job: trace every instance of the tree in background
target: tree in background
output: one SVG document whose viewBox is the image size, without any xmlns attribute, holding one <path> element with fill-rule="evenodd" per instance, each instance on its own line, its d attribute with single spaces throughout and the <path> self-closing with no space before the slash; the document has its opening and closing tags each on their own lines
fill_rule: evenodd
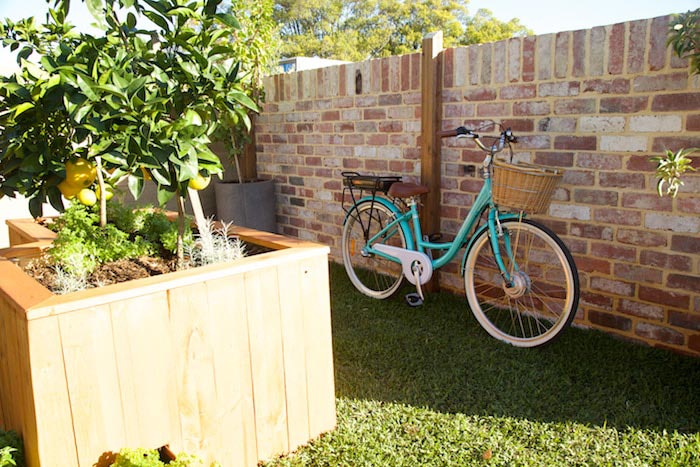
<svg viewBox="0 0 700 467">
<path fill-rule="evenodd" d="M 460 44 L 465 45 L 493 42 L 512 37 L 523 36 L 533 33 L 522 24 L 519 19 L 514 18 L 507 22 L 503 22 L 494 17 L 491 11 L 487 9 L 479 9 L 475 16 L 471 17 L 467 20 L 464 35 L 461 37 Z"/>
<path fill-rule="evenodd" d="M 281 48 L 280 53 L 282 57 L 305 56 L 314 56 L 352 61 L 361 61 L 369 58 L 404 54 L 414 52 L 420 49 L 423 37 L 428 33 L 442 30 L 446 47 L 500 40 L 532 33 L 516 19 L 505 22 L 495 19 L 489 10 L 480 10 L 474 17 L 470 17 L 467 10 L 468 0 L 355 0 L 351 1 L 333 0 L 275 0 L 274 18 L 280 27 Z"/>
</svg>

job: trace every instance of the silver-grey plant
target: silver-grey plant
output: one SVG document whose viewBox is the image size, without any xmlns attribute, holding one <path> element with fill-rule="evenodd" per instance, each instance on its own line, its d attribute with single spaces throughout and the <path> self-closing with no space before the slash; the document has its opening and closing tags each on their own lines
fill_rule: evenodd
<svg viewBox="0 0 700 467">
<path fill-rule="evenodd" d="M 228 233 L 232 223 L 216 223 L 210 218 L 205 221 L 204 225 L 197 226 L 199 231 L 195 238 L 195 243 L 185 249 L 185 256 L 189 258 L 189 262 L 192 267 L 231 261 L 243 258 L 246 255 L 244 243 L 237 237 L 230 237 Z"/>
</svg>

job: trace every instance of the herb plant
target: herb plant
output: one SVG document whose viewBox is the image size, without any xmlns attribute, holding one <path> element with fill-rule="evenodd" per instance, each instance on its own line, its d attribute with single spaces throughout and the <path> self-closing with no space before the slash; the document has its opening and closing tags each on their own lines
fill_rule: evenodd
<svg viewBox="0 0 700 467">
<path fill-rule="evenodd" d="M 0 467 L 5 467 L 9 466 L 18 467 L 25 467 L 24 453 L 22 441 L 17 432 L 12 430 L 8 431 L 0 431 Z"/>
</svg>

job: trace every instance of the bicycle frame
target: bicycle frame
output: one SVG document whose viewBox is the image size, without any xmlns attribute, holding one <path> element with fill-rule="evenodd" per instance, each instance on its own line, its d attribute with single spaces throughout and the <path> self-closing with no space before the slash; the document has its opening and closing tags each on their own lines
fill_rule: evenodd
<svg viewBox="0 0 700 467">
<path fill-rule="evenodd" d="M 498 243 L 498 238 L 502 233 L 499 225 L 501 221 L 509 219 L 520 218 L 521 214 L 507 213 L 500 213 L 493 202 L 491 194 L 491 178 L 487 177 L 468 214 L 461 226 L 453 241 L 440 243 L 423 240 L 423 236 L 418 214 L 417 203 L 411 203 L 408 210 L 403 213 L 387 198 L 366 196 L 357 202 L 366 201 L 380 202 L 394 213 L 395 219 L 385 226 L 376 234 L 367 240 L 362 253 L 376 255 L 397 263 L 401 263 L 400 259 L 387 253 L 379 251 L 372 246 L 376 243 L 382 243 L 381 238 L 392 232 L 396 227 L 402 229 L 406 238 L 406 249 L 426 253 L 426 250 L 447 250 L 437 259 L 430 259 L 433 269 L 440 268 L 452 260 L 463 246 L 469 247 L 471 239 L 475 238 L 477 232 L 469 238 L 469 233 L 478 222 L 483 213 L 488 209 L 487 223 L 478 230 L 488 228 L 491 233 L 490 240 L 495 259 L 502 274 L 507 283 L 511 283 L 510 272 L 506 270 Z M 509 247 L 508 256 L 513 257 Z M 464 258 L 461 269 L 464 273 Z"/>
</svg>

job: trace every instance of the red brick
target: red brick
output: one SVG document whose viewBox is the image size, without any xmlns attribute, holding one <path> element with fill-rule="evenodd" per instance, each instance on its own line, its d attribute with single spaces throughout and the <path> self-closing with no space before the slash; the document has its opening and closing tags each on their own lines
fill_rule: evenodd
<svg viewBox="0 0 700 467">
<path fill-rule="evenodd" d="M 402 102 L 402 98 L 401 94 L 383 94 L 378 97 L 378 106 L 385 106 L 400 105 Z"/>
<path fill-rule="evenodd" d="M 637 73 L 643 71 L 644 67 L 645 53 L 647 42 L 646 36 L 647 24 L 647 20 L 640 20 L 638 21 L 633 21 L 629 23 L 629 31 L 627 45 L 628 52 L 627 61 L 627 69 L 628 73 Z"/>
<path fill-rule="evenodd" d="M 636 173 L 614 172 L 601 172 L 598 174 L 600 185 L 604 187 L 632 188 L 641 189 L 645 188 L 646 184 L 646 177 L 642 174 Z"/>
<path fill-rule="evenodd" d="M 481 45 L 481 75 L 480 82 L 487 85 L 492 83 L 492 65 L 493 59 L 492 55 L 493 51 L 493 43 L 486 43 Z"/>
<path fill-rule="evenodd" d="M 695 214 L 700 214 L 700 198 L 696 197 L 692 197 L 694 198 L 689 198 L 677 199 L 677 203 L 678 209 L 681 212 Z"/>
<path fill-rule="evenodd" d="M 590 289 L 602 292 L 610 293 L 614 295 L 625 296 L 634 296 L 635 285 L 633 284 L 622 281 L 600 277 L 591 277 Z"/>
<path fill-rule="evenodd" d="M 327 111 L 322 113 L 321 117 L 322 121 L 336 121 L 340 119 L 340 113 L 337 109 L 332 111 Z"/>
<path fill-rule="evenodd" d="M 613 307 L 614 300 L 612 297 L 600 294 L 595 294 L 590 292 L 582 291 L 580 295 L 581 302 L 579 303 L 582 305 L 588 305 L 592 306 L 596 308 L 603 309 L 608 311 L 612 311 Z"/>
<path fill-rule="evenodd" d="M 693 335 L 689 336 L 688 341 L 688 348 L 694 351 L 699 352 L 700 352 L 700 334 L 696 335 Z"/>
<path fill-rule="evenodd" d="M 375 109 L 365 109 L 363 113 L 363 118 L 366 120 L 386 120 L 386 109 L 379 109 L 373 108 Z"/>
<path fill-rule="evenodd" d="M 589 187 L 595 183 L 595 176 L 594 172 L 590 171 L 566 170 L 562 179 L 562 183 L 566 185 L 583 186 Z"/>
<path fill-rule="evenodd" d="M 656 163 L 652 162 L 649 157 L 650 156 L 630 156 L 626 165 L 626 169 L 633 172 L 654 172 L 656 167 Z"/>
<path fill-rule="evenodd" d="M 663 112 L 666 111 L 694 111 L 700 108 L 700 92 L 692 92 L 690 93 L 662 94 L 653 97 L 651 110 Z"/>
<path fill-rule="evenodd" d="M 622 263 L 617 263 L 614 267 L 614 276 L 626 280 L 636 282 L 641 282 L 662 285 L 663 273 L 661 270 L 652 268 L 647 268 L 640 266 Z"/>
<path fill-rule="evenodd" d="M 592 189 L 575 189 L 573 199 L 577 204 L 592 205 L 599 205 L 616 206 L 618 202 L 618 193 L 615 191 L 608 191 Z"/>
<path fill-rule="evenodd" d="M 411 89 L 411 55 L 401 55 L 401 91 L 407 91 Z"/>
<path fill-rule="evenodd" d="M 606 31 L 604 27 L 598 26 L 591 29 L 589 38 L 590 50 L 588 74 L 592 76 L 599 76 L 604 74 L 605 62 L 604 64 Z"/>
<path fill-rule="evenodd" d="M 607 240 L 609 241 L 613 239 L 613 230 L 611 227 L 591 224 L 587 223 L 572 223 L 570 227 L 570 234 L 579 237 L 603 240 Z"/>
<path fill-rule="evenodd" d="M 572 74 L 576 77 L 586 76 L 586 38 L 587 30 L 578 30 L 573 33 L 573 67 Z"/>
<path fill-rule="evenodd" d="M 692 268 L 692 259 L 686 256 L 653 251 L 645 250 L 640 253 L 640 264 L 652 266 L 664 269 L 683 271 L 690 271 Z"/>
<path fill-rule="evenodd" d="M 523 38 L 522 57 L 522 77 L 523 81 L 528 82 L 533 81 L 535 77 L 535 56 L 536 36 L 528 36 Z"/>
<path fill-rule="evenodd" d="M 656 153 L 664 152 L 668 149 L 675 151 L 681 148 L 700 147 L 700 136 L 677 136 L 673 137 L 658 137 L 653 140 L 652 151 Z"/>
<path fill-rule="evenodd" d="M 574 160 L 574 154 L 570 152 L 552 152 L 538 151 L 535 155 L 535 164 L 548 166 L 551 167 L 572 167 Z"/>
<path fill-rule="evenodd" d="M 614 25 L 613 25 L 609 35 L 609 50 L 608 73 L 615 75 L 621 74 L 623 70 L 625 47 L 625 40 L 624 36 L 625 32 L 625 23 L 619 23 Z"/>
<path fill-rule="evenodd" d="M 355 131 L 355 127 L 354 123 L 350 122 L 341 122 L 343 123 L 336 124 L 334 127 L 334 131 L 337 133 L 346 133 L 350 132 L 351 133 Z"/>
<path fill-rule="evenodd" d="M 653 71 L 660 70 L 665 68 L 667 52 L 666 39 L 668 30 L 669 20 L 668 16 L 654 18 L 652 21 L 649 40 L 650 44 L 649 57 L 649 69 Z"/>
<path fill-rule="evenodd" d="M 339 87 L 338 96 L 347 96 L 347 64 L 341 64 L 338 69 L 338 81 Z"/>
<path fill-rule="evenodd" d="M 590 322 L 599 326 L 625 331 L 631 330 L 632 326 L 632 321 L 628 318 L 619 315 L 597 311 L 591 310 L 588 314 L 588 318 Z"/>
<path fill-rule="evenodd" d="M 681 90 L 687 89 L 688 83 L 688 73 L 671 73 L 673 74 L 651 75 L 641 75 L 634 78 L 633 89 L 636 92 L 653 92 L 658 91 Z"/>
<path fill-rule="evenodd" d="M 598 79 L 583 81 L 582 92 L 593 92 L 601 94 L 628 94 L 630 90 L 630 83 L 628 79 L 617 78 L 619 79 L 608 80 Z"/>
<path fill-rule="evenodd" d="M 577 267 L 580 272 L 597 273 L 608 275 L 611 271 L 611 264 L 608 260 L 592 258 L 588 256 L 577 256 L 575 260 Z"/>
<path fill-rule="evenodd" d="M 687 309 L 690 303 L 689 295 L 680 293 L 668 291 L 664 289 L 656 288 L 640 285 L 639 288 L 639 299 L 649 302 L 682 309 Z"/>
<path fill-rule="evenodd" d="M 387 161 L 383 160 L 364 160 L 365 169 L 372 171 L 385 172 L 388 170 L 388 165 Z"/>
<path fill-rule="evenodd" d="M 617 241 L 621 243 L 633 245 L 637 246 L 652 247 L 665 246 L 667 243 L 667 238 L 665 234 L 662 234 L 645 230 L 637 230 L 620 228 L 617 233 Z"/>
<path fill-rule="evenodd" d="M 565 78 L 567 75 L 569 56 L 569 43 L 571 35 L 571 32 L 560 32 L 556 34 L 555 47 L 555 78 Z"/>
<path fill-rule="evenodd" d="M 689 131 L 700 131 L 700 114 L 696 114 L 694 115 L 690 115 L 687 117 L 686 130 Z"/>
<path fill-rule="evenodd" d="M 624 193 L 622 199 L 621 207 L 630 208 L 659 211 L 671 211 L 673 207 L 673 199 L 668 197 L 660 197 L 655 193 Z"/>
<path fill-rule="evenodd" d="M 454 77 L 454 48 L 447 48 L 443 53 L 443 57 L 442 61 L 443 65 L 443 87 L 448 88 L 453 87 Z"/>
<path fill-rule="evenodd" d="M 639 322 L 636 327 L 635 332 L 637 336 L 647 339 L 674 345 L 682 345 L 685 340 L 683 334 L 679 332 L 669 328 L 644 322 Z"/>
<path fill-rule="evenodd" d="M 505 128 L 509 128 L 517 135 L 515 136 L 520 136 L 521 132 L 532 132 L 534 129 L 534 121 L 531 119 L 507 119 L 502 122 Z"/>
<path fill-rule="evenodd" d="M 510 115 L 510 105 L 506 103 L 494 102 L 496 103 L 485 103 L 477 105 L 477 116 L 490 117 L 502 117 Z"/>
<path fill-rule="evenodd" d="M 500 93 L 500 99 L 525 99 L 532 98 L 536 97 L 537 91 L 536 85 L 512 85 L 501 88 Z"/>
<path fill-rule="evenodd" d="M 700 250 L 700 237 L 691 237 L 683 235 L 674 235 L 671 239 L 671 250 L 676 251 L 682 253 L 689 253 L 697 255 Z"/>
<path fill-rule="evenodd" d="M 594 151 L 597 147 L 597 138 L 594 136 L 565 136 L 556 136 L 554 142 L 554 149 L 575 150 L 589 150 Z"/>
<path fill-rule="evenodd" d="M 546 115 L 550 113 L 550 106 L 549 102 L 545 101 L 526 101 L 524 102 L 517 102 L 513 104 L 513 115 L 518 116 L 523 116 Z"/>
<path fill-rule="evenodd" d="M 576 166 L 596 170 L 619 170 L 622 166 L 622 156 L 594 153 L 582 153 L 576 155 Z"/>
<path fill-rule="evenodd" d="M 367 144 L 371 146 L 382 146 L 387 145 L 388 141 L 388 135 L 386 134 L 372 134 L 367 137 Z"/>
<path fill-rule="evenodd" d="M 669 274 L 667 281 L 667 286 L 674 289 L 680 289 L 691 292 L 700 293 L 700 276 L 695 275 Z"/>
<path fill-rule="evenodd" d="M 697 331 L 700 331 L 700 314 L 691 314 L 686 312 L 670 311 L 669 314 L 669 323 L 675 326 Z"/>
<path fill-rule="evenodd" d="M 617 209 L 607 208 L 599 208 L 594 210 L 594 219 L 599 222 L 614 224 L 619 225 L 637 226 L 641 225 L 641 212 L 635 211 Z"/>
<path fill-rule="evenodd" d="M 411 89 L 415 90 L 420 88 L 421 66 L 421 52 L 410 55 L 411 59 Z"/>
<path fill-rule="evenodd" d="M 664 308 L 660 306 L 641 303 L 637 301 L 626 299 L 621 299 L 617 310 L 625 314 L 647 319 L 651 319 L 661 321 L 665 318 L 665 313 Z"/>
<path fill-rule="evenodd" d="M 468 101 L 490 101 L 495 100 L 497 95 L 496 90 L 492 88 L 480 87 L 481 88 L 470 89 L 464 93 L 464 98 Z"/>
<path fill-rule="evenodd" d="M 644 111 L 647 107 L 648 101 L 648 97 L 616 97 L 602 98 L 600 101 L 600 113 L 634 113 Z"/>
<path fill-rule="evenodd" d="M 378 128 L 380 132 L 386 132 L 395 133 L 403 131 L 403 123 L 396 121 L 388 121 L 386 122 L 380 122 Z"/>
<path fill-rule="evenodd" d="M 632 262 L 636 261 L 636 257 L 637 249 L 633 247 L 622 246 L 607 242 L 604 243 L 596 242 L 591 243 L 591 254 L 595 257 Z"/>
<path fill-rule="evenodd" d="M 596 113 L 596 99 L 563 99 L 555 101 L 554 106 L 554 113 L 559 115 L 564 114 L 591 114 Z"/>
</svg>

